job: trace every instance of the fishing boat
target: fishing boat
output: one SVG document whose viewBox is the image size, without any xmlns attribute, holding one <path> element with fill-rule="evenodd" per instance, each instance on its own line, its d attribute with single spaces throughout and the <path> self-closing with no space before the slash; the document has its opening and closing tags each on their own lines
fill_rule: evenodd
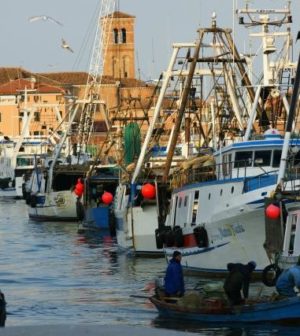
<svg viewBox="0 0 300 336">
<path fill-rule="evenodd" d="M 175 182 L 170 209 L 165 225 L 168 229 L 168 236 L 164 235 L 164 243 L 166 255 L 169 260 L 172 256 L 174 249 L 179 249 L 182 253 L 182 264 L 185 269 L 213 275 L 221 275 L 226 272 L 226 266 L 228 262 L 240 262 L 245 263 L 250 260 L 255 260 L 257 264 L 257 269 L 260 273 L 270 262 L 269 256 L 263 247 L 265 242 L 264 207 L 265 198 L 270 196 L 282 178 L 281 173 L 281 158 L 288 148 L 295 148 L 289 158 L 291 166 L 296 166 L 299 161 L 299 140 L 297 134 L 286 141 L 275 127 L 271 127 L 261 134 L 251 135 L 257 111 L 267 112 L 267 100 L 280 100 L 287 113 L 289 106 L 284 86 L 275 73 L 270 78 L 271 56 L 276 49 L 271 39 L 275 37 L 269 28 L 273 22 L 270 16 L 274 14 L 283 16 L 281 23 L 290 24 L 290 10 L 287 6 L 284 10 L 264 10 L 259 21 L 255 20 L 256 26 L 263 26 L 262 32 L 256 35 L 263 38 L 263 59 L 264 71 L 263 82 L 258 83 L 252 104 L 246 129 L 241 139 L 234 138 L 232 143 L 219 146 L 213 153 L 214 163 L 210 165 L 202 164 L 192 165 L 183 175 L 181 171 L 171 177 Z M 299 177 L 296 173 L 284 178 L 285 189 L 295 192 L 299 191 Z M 237 11 L 241 14 L 260 13 L 260 10 L 247 8 Z M 280 70 L 279 61 L 277 70 L 282 74 L 285 67 Z M 263 97 L 267 97 L 263 105 L 259 103 Z M 289 69 L 294 72 L 295 64 Z M 164 234 L 158 232 L 158 239 Z M 282 36 L 288 36 L 285 31 Z M 288 203 L 287 209 L 292 205 Z"/>
<path fill-rule="evenodd" d="M 178 319 L 202 322 L 209 322 L 216 323 L 220 322 L 225 323 L 252 322 L 264 322 L 268 321 L 281 322 L 300 322 L 300 299 L 298 296 L 290 298 L 280 299 L 275 299 L 273 296 L 247 302 L 245 305 L 234 306 L 230 306 L 227 301 L 221 298 L 204 298 L 195 304 L 195 300 L 193 305 L 186 305 L 183 299 L 173 298 L 166 298 L 162 299 L 155 296 L 150 298 L 150 300 L 158 310 L 160 316 L 166 318 Z"/>
<path fill-rule="evenodd" d="M 51 145 L 46 137 L 38 136 L 29 136 L 28 128 L 33 112 L 31 112 L 27 120 L 24 120 L 22 133 L 18 138 L 12 139 L 3 136 L 0 140 L 0 197 L 9 198 L 23 198 L 24 194 L 24 185 L 33 170 L 35 161 L 39 165 L 43 163 L 47 156 L 48 151 L 51 147 Z"/>
<path fill-rule="evenodd" d="M 77 222 L 80 215 L 80 209 L 78 205 L 78 198 L 80 198 L 75 191 L 76 185 L 79 179 L 84 177 L 89 168 L 87 163 L 83 164 L 57 163 L 53 169 L 49 171 L 49 167 L 39 167 L 35 166 L 30 178 L 27 183 L 26 202 L 28 205 L 28 215 L 30 219 L 37 221 L 52 221 L 73 222 Z"/>
<path fill-rule="evenodd" d="M 269 197 L 265 199 L 265 238 L 264 247 L 269 258 L 273 262 L 264 269 L 262 279 L 267 286 L 274 286 L 279 275 L 282 271 L 296 264 L 300 254 L 300 221 L 299 192 L 295 189 L 289 189 L 285 182 L 289 176 L 298 174 L 298 165 L 293 164 L 293 159 L 295 155 L 295 149 L 293 152 L 293 147 L 285 146 L 285 150 L 282 152 L 280 169 L 277 186 Z M 285 134 L 285 142 L 289 145 L 291 134 L 293 129 L 299 95 L 300 83 L 300 54 L 299 56 L 293 92 Z"/>
<path fill-rule="evenodd" d="M 92 230 L 101 231 L 109 231 L 111 236 L 115 236 L 115 217 L 112 208 L 112 204 L 116 189 L 119 183 L 120 167 L 116 164 L 109 164 L 105 165 L 101 164 L 92 167 L 93 174 L 87 173 L 85 180 L 85 188 L 81 202 L 82 202 L 81 210 L 77 210 L 82 212 L 82 217 L 80 220 L 78 231 L 83 232 Z"/>
<path fill-rule="evenodd" d="M 59 138 L 52 156 L 46 160 L 42 166 L 36 164 L 30 178 L 26 184 L 26 202 L 28 205 L 28 214 L 30 218 L 36 221 L 77 221 L 79 204 L 78 199 L 82 196 L 76 192 L 76 184 L 79 179 L 84 177 L 89 168 L 91 159 L 89 153 L 78 152 L 72 153 L 70 150 L 71 146 L 70 142 L 71 128 L 79 107 L 74 101 L 70 108 L 69 119 L 64 126 L 62 134 Z"/>
<path fill-rule="evenodd" d="M 2 178 L 0 180 L 0 197 L 5 197 L 19 199 L 24 198 L 24 188 L 26 181 L 29 177 L 34 168 L 34 162 L 38 161 L 40 165 L 46 159 L 47 155 L 46 153 L 41 154 L 23 153 L 18 153 L 14 163 L 12 164 L 11 158 L 0 158 L 0 166 Z"/>
</svg>

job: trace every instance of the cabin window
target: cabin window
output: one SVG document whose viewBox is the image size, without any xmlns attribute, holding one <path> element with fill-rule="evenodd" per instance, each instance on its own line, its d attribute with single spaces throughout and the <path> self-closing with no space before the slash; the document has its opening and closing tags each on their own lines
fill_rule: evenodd
<svg viewBox="0 0 300 336">
<path fill-rule="evenodd" d="M 221 189 L 220 191 L 220 195 L 221 197 L 223 193 L 223 189 Z"/>
<path fill-rule="evenodd" d="M 282 154 L 281 150 L 274 150 L 273 155 L 273 160 L 272 167 L 276 167 L 275 168 L 279 167 L 281 158 L 281 152 Z"/>
<path fill-rule="evenodd" d="M 126 43 L 126 29 L 124 28 L 123 27 L 121 31 L 122 39 L 122 43 Z"/>
<path fill-rule="evenodd" d="M 40 120 L 40 112 L 34 112 L 34 121 L 35 121 L 39 122 Z"/>
<path fill-rule="evenodd" d="M 254 165 L 255 167 L 264 166 L 270 166 L 271 160 L 271 152 L 270 150 L 268 151 L 255 151 L 254 154 Z"/>
<path fill-rule="evenodd" d="M 113 31 L 114 37 L 114 43 L 117 44 L 118 44 L 118 29 L 115 28 Z"/>
<path fill-rule="evenodd" d="M 211 197 L 211 193 L 208 194 L 208 198 L 210 201 Z"/>
<path fill-rule="evenodd" d="M 289 244 L 289 254 L 291 254 L 291 256 L 294 252 L 295 239 L 296 227 L 297 219 L 297 215 L 292 215 L 291 228 L 291 232 Z"/>
<path fill-rule="evenodd" d="M 252 158 L 253 152 L 251 151 L 244 151 L 242 152 L 236 152 L 235 157 L 234 167 L 236 168 L 243 167 L 248 167 L 252 166 Z"/>
<path fill-rule="evenodd" d="M 180 208 L 182 203 L 182 198 L 180 197 L 179 199 L 178 208 Z"/>
<path fill-rule="evenodd" d="M 199 191 L 195 191 L 194 195 L 194 199 L 192 211 L 192 221 L 191 225 L 196 225 L 196 220 L 198 207 L 199 203 L 198 204 L 199 198 Z"/>
<path fill-rule="evenodd" d="M 223 171 L 223 175 L 225 176 L 229 176 L 231 175 L 232 167 L 232 161 L 231 163 L 232 158 L 232 154 L 228 154 L 223 156 L 223 165 L 222 167 Z"/>
<path fill-rule="evenodd" d="M 232 195 L 234 192 L 234 186 L 232 186 L 231 191 Z"/>
<path fill-rule="evenodd" d="M 293 165 L 299 165 L 300 163 L 300 151 L 298 151 L 294 157 L 293 160 Z"/>
<path fill-rule="evenodd" d="M 184 201 L 184 207 L 186 207 L 187 206 L 188 196 L 185 196 Z"/>
</svg>

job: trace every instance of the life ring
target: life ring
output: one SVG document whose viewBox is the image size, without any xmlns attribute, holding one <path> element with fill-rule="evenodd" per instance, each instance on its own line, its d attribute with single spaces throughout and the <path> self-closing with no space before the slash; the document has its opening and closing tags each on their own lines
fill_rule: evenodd
<svg viewBox="0 0 300 336">
<path fill-rule="evenodd" d="M 176 247 L 183 247 L 184 245 L 184 241 L 182 229 L 180 226 L 176 226 L 173 228 L 174 234 L 174 238 Z"/>
<path fill-rule="evenodd" d="M 78 220 L 80 220 L 80 221 L 84 219 L 85 217 L 85 212 L 83 204 L 78 200 L 76 202 L 76 212 Z"/>
<path fill-rule="evenodd" d="M 163 248 L 164 238 L 163 236 L 164 234 L 160 229 L 156 229 L 155 232 L 156 245 L 157 249 L 161 249 Z"/>
<path fill-rule="evenodd" d="M 37 206 L 37 196 L 35 195 L 31 195 L 30 198 L 30 205 L 33 209 L 34 208 Z"/>
<path fill-rule="evenodd" d="M 264 268 L 264 269 L 262 273 L 262 280 L 263 284 L 269 287 L 272 287 L 276 285 L 276 282 L 278 278 L 282 271 L 277 264 L 271 264 Z"/>
<path fill-rule="evenodd" d="M 198 227 L 197 227 L 193 230 L 194 234 L 198 247 L 208 247 L 209 244 L 207 231 L 204 226 L 200 226 Z"/>
<path fill-rule="evenodd" d="M 24 183 L 22 183 L 22 193 L 23 199 L 25 199 L 26 200 L 28 192 L 27 192 L 26 188 L 26 184 Z"/>
<path fill-rule="evenodd" d="M 109 229 L 110 235 L 111 237 L 115 237 L 116 235 L 116 219 L 113 211 L 109 211 Z"/>
</svg>

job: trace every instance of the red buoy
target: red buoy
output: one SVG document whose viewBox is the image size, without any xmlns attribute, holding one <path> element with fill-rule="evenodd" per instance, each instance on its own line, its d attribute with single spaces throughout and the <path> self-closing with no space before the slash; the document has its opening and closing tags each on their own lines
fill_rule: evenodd
<svg viewBox="0 0 300 336">
<path fill-rule="evenodd" d="M 112 203 L 113 199 L 113 195 L 109 192 L 104 192 L 102 196 L 102 199 L 103 203 L 108 205 Z"/>
<path fill-rule="evenodd" d="M 83 190 L 81 190 L 77 189 L 77 186 L 74 190 L 74 194 L 75 192 L 76 196 L 81 197 L 83 193 Z"/>
<path fill-rule="evenodd" d="M 151 199 L 155 197 L 156 193 L 155 186 L 151 185 L 153 184 L 147 183 L 142 186 L 141 192 L 144 198 L 149 199 Z"/>
<path fill-rule="evenodd" d="M 82 193 L 84 190 L 84 185 L 81 183 L 77 183 L 75 189 L 77 189 L 79 193 L 80 191 Z"/>
<path fill-rule="evenodd" d="M 266 216 L 270 219 L 275 219 L 279 218 L 280 214 L 280 208 L 277 206 L 273 204 L 269 204 L 271 205 L 268 205 L 265 211 L 266 212 Z"/>
</svg>

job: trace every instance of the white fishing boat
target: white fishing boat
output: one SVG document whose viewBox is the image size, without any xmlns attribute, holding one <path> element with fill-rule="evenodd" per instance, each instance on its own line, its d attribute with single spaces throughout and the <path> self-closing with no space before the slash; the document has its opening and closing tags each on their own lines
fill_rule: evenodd
<svg viewBox="0 0 300 336">
<path fill-rule="evenodd" d="M 25 109 L 22 122 L 23 128 L 20 136 L 14 139 L 2 136 L 0 140 L 0 197 L 17 198 L 23 198 L 24 194 L 24 184 L 34 167 L 34 162 L 42 163 L 46 156 L 51 145 L 46 137 L 40 136 L 29 136 L 29 126 L 34 113 L 33 109 L 29 111 Z M 25 98 L 27 93 L 25 91 Z"/>
<path fill-rule="evenodd" d="M 300 225 L 299 186 L 292 188 L 286 184 L 287 177 L 291 175 L 297 176 L 299 172 L 299 164 L 294 164 L 293 160 L 299 151 L 299 148 L 295 147 L 293 143 L 291 148 L 290 143 L 291 134 L 296 126 L 295 122 L 297 113 L 296 112 L 298 106 L 300 85 L 300 55 L 299 53 L 298 62 L 293 91 L 285 133 L 284 145 L 282 154 L 277 186 L 269 197 L 265 201 L 265 237 L 264 248 L 271 262 L 263 271 L 262 278 L 265 285 L 270 286 L 275 286 L 277 278 L 282 271 L 296 264 L 298 261 L 300 253 Z M 298 33 L 297 41 L 300 37 Z"/>
<path fill-rule="evenodd" d="M 137 161 L 129 164 L 116 190 L 114 200 L 114 211 L 116 222 L 116 235 L 117 243 L 120 249 L 137 255 L 150 256 L 163 256 L 163 246 L 157 245 L 155 235 L 156 230 L 163 225 L 168 206 L 169 196 L 169 186 L 163 179 L 163 175 L 167 161 L 167 156 L 170 149 L 171 143 L 164 146 L 157 145 L 158 139 L 156 135 L 156 131 L 163 131 L 165 122 L 162 115 L 163 103 L 168 93 L 168 89 L 173 78 L 188 78 L 187 82 L 184 87 L 176 98 L 176 105 L 174 109 L 174 113 L 183 113 L 189 99 L 189 86 L 192 80 L 192 74 L 197 61 L 193 61 L 190 69 L 179 72 L 176 68 L 177 61 L 184 59 L 187 65 L 189 57 L 185 57 L 186 53 L 189 48 L 196 48 L 198 53 L 197 44 L 193 43 L 177 43 L 173 45 L 173 53 L 168 68 L 163 74 L 163 79 L 161 88 L 145 138 L 141 140 L 143 144 Z M 171 171 L 189 158 L 194 157 L 197 152 L 193 143 L 183 141 L 182 145 L 176 144 L 172 150 L 174 154 L 169 164 Z M 174 125 L 172 133 L 179 132 L 181 128 Z M 150 188 L 149 194 L 144 190 Z"/>
<path fill-rule="evenodd" d="M 174 249 L 179 249 L 183 256 L 182 261 L 183 267 L 188 270 L 217 275 L 226 272 L 228 262 L 238 262 L 245 263 L 251 260 L 255 260 L 257 264 L 257 271 L 262 271 L 271 261 L 264 248 L 265 238 L 265 223 L 264 206 L 265 198 L 270 196 L 278 184 L 282 182 L 281 165 L 281 158 L 287 152 L 287 148 L 294 148 L 289 157 L 289 161 L 292 167 L 298 164 L 300 156 L 298 149 L 300 142 L 297 135 L 285 141 L 276 129 L 271 128 L 261 136 L 250 136 L 258 107 L 266 111 L 266 96 L 270 99 L 279 99 L 287 114 L 289 107 L 286 96 L 287 91 L 279 80 L 285 70 L 289 68 L 290 73 L 295 71 L 295 67 L 288 57 L 289 53 L 290 29 L 284 32 L 271 32 L 269 28 L 273 25 L 278 18 L 272 20 L 271 15 L 283 16 L 280 20 L 282 26 L 291 24 L 291 15 L 289 6 L 282 10 L 257 10 L 247 7 L 237 13 L 248 15 L 251 19 L 247 26 L 257 26 L 262 27 L 262 31 L 253 35 L 261 37 L 263 42 L 263 60 L 264 74 L 262 82 L 258 83 L 251 113 L 249 117 L 246 130 L 242 141 L 233 141 L 231 145 L 220 146 L 213 154 L 215 162 L 212 166 L 192 168 L 185 176 L 185 181 L 180 181 L 180 175 L 173 177 L 178 179 L 178 187 L 173 191 L 170 209 L 166 222 L 169 238 L 164 237 L 165 250 L 167 258 L 171 258 Z M 296 169 L 293 174 L 284 179 L 285 190 L 299 192 L 300 181 Z M 284 38 L 283 46 L 287 47 L 284 59 L 271 60 L 271 56 L 276 50 L 274 42 L 279 35 Z M 253 14 L 259 14 L 259 19 L 251 20 Z M 245 24 L 244 19 L 240 17 L 240 22 Z M 291 205 L 287 202 L 287 211 Z"/>
<path fill-rule="evenodd" d="M 89 168 L 90 160 L 90 155 L 81 152 L 74 154 L 70 152 L 71 145 L 69 140 L 71 135 L 71 126 L 77 114 L 79 105 L 72 104 L 76 101 L 72 101 L 70 108 L 70 115 L 58 143 L 55 148 L 53 155 L 41 166 L 36 165 L 29 179 L 26 184 L 26 201 L 28 205 L 28 212 L 29 218 L 38 221 L 78 221 L 78 214 L 81 210 L 78 200 L 82 194 L 77 194 L 75 189 L 78 179 L 84 177 Z"/>
</svg>

